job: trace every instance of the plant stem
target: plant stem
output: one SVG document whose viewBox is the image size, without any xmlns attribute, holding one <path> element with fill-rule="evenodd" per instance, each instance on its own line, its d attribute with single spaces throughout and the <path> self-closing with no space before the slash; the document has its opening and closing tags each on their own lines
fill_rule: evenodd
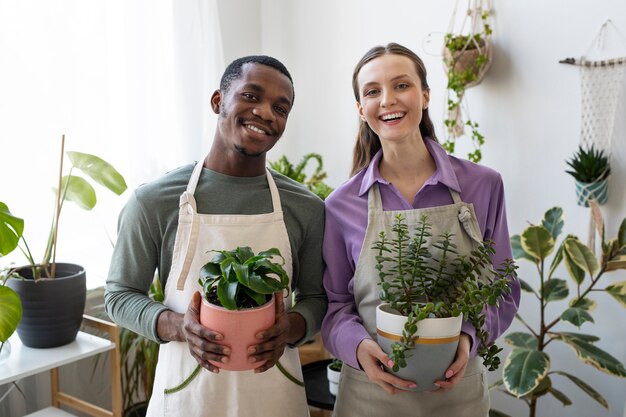
<svg viewBox="0 0 626 417">
<path fill-rule="evenodd" d="M 53 233 L 53 243 L 52 266 L 51 273 L 53 279 L 55 277 L 56 269 L 56 246 L 58 230 L 58 224 L 60 215 L 61 205 L 61 189 L 63 166 L 64 147 L 65 141 L 65 136 L 63 133 L 61 141 L 61 149 L 60 162 L 58 182 L 57 195 L 56 207 L 55 216 L 55 225 Z"/>
</svg>

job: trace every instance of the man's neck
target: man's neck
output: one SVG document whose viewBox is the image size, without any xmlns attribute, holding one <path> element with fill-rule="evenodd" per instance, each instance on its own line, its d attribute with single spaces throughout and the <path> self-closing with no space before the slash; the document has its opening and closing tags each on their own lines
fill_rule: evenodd
<svg viewBox="0 0 626 417">
<path fill-rule="evenodd" d="M 233 149 L 228 151 L 222 150 L 217 150 L 213 146 L 204 160 L 204 167 L 226 175 L 244 177 L 249 177 L 260 176 L 264 174 L 266 169 L 266 158 L 265 154 L 257 156 L 246 156 Z"/>
</svg>

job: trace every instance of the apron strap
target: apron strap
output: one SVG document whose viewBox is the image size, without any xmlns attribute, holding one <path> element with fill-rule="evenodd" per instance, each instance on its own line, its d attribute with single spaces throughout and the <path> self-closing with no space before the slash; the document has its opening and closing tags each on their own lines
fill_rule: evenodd
<svg viewBox="0 0 626 417">
<path fill-rule="evenodd" d="M 273 212 L 278 213 L 282 213 L 282 205 L 281 207 L 279 192 L 274 180 L 269 170 L 266 167 L 266 175 L 271 195 L 272 200 Z"/>
</svg>

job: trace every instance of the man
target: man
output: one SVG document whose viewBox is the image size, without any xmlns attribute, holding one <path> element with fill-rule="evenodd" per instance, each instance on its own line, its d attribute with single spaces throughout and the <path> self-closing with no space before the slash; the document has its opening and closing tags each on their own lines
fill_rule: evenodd
<svg viewBox="0 0 626 417">
<path fill-rule="evenodd" d="M 184 166 L 138 188 L 120 215 L 119 234 L 108 277 L 105 297 L 106 309 L 113 320 L 123 326 L 162 343 L 153 392 L 148 411 L 149 416 L 307 416 L 308 412 L 304 388 L 290 381 L 274 366 L 278 360 L 292 374 L 302 377 L 296 346 L 318 332 L 328 302 L 322 284 L 323 263 L 321 256 L 324 211 L 322 202 L 302 186 L 283 176 L 266 170 L 266 154 L 281 137 L 294 101 L 292 77 L 282 63 L 268 56 L 248 56 L 234 61 L 225 70 L 218 90 L 211 97 L 212 110 L 220 116 L 211 149 L 205 159 L 196 165 Z M 292 269 L 291 284 L 296 300 L 295 307 L 285 313 L 278 309 L 276 325 L 258 335 L 259 344 L 249 349 L 251 362 L 268 361 L 254 371 L 235 372 L 221 371 L 208 360 L 226 363 L 231 349 L 217 343 L 223 336 L 199 324 L 200 287 L 197 283 L 200 268 L 212 255 L 211 250 L 231 250 L 238 246 L 251 246 L 255 251 L 278 247 L 286 260 L 286 271 Z M 146 294 L 156 268 L 165 290 L 165 305 L 151 301 Z M 198 373 L 194 371 L 198 364 L 205 368 Z"/>
</svg>

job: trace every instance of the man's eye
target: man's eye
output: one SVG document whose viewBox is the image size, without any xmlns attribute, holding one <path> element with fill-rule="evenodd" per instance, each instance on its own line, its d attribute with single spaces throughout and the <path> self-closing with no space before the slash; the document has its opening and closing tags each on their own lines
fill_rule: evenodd
<svg viewBox="0 0 626 417">
<path fill-rule="evenodd" d="M 256 96 L 250 93 L 242 93 L 242 96 L 249 100 L 256 100 Z"/>
<path fill-rule="evenodd" d="M 288 113 L 287 109 L 284 108 L 280 106 L 275 106 L 275 110 L 279 113 L 283 115 L 287 115 Z"/>
</svg>

